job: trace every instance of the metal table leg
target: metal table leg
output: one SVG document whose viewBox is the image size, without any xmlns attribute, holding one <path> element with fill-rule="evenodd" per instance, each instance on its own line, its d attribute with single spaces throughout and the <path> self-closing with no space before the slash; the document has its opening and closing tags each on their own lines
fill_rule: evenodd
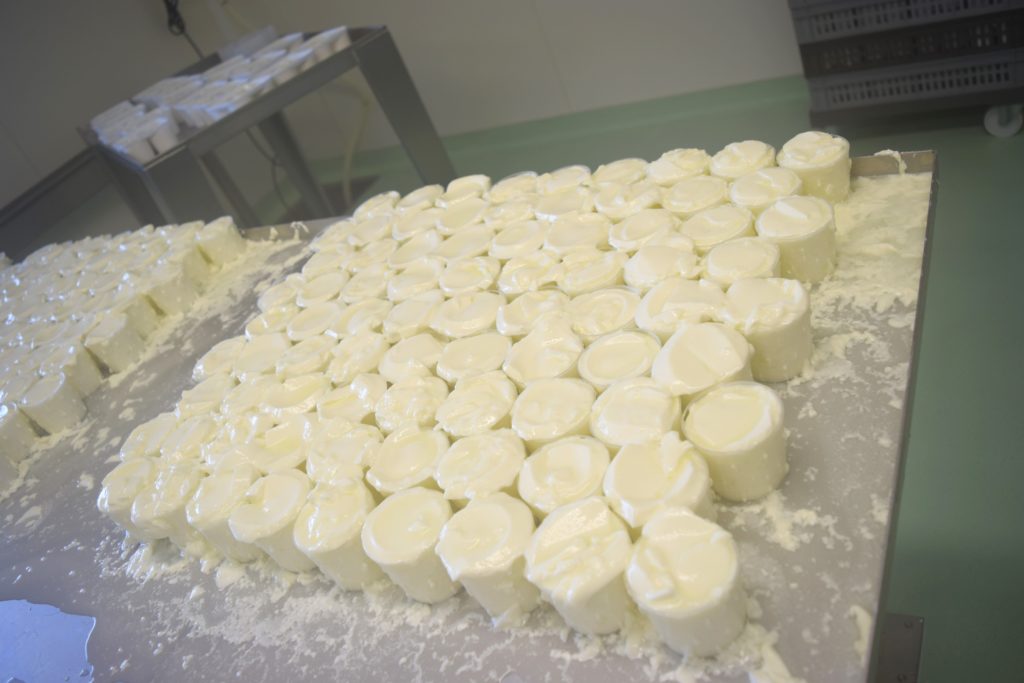
<svg viewBox="0 0 1024 683">
<path fill-rule="evenodd" d="M 255 212 L 238 187 L 219 158 L 216 153 L 211 152 L 202 157 L 202 162 L 235 210 L 235 219 L 240 227 L 255 227 L 262 224 Z"/>
<path fill-rule="evenodd" d="M 354 45 L 358 62 L 383 111 L 422 179 L 426 183 L 446 183 L 455 177 L 455 171 L 390 33 L 385 32 L 373 40 L 361 45 Z"/>
<path fill-rule="evenodd" d="M 145 169 L 140 175 L 150 195 L 167 222 L 172 223 L 182 223 L 194 220 L 208 220 L 226 213 L 225 209 L 208 180 L 198 159 L 185 147 L 181 147 L 160 158 L 158 162 Z"/>
<path fill-rule="evenodd" d="M 312 213 L 311 218 L 332 216 L 336 214 L 321 186 L 313 175 L 295 138 L 282 114 L 278 112 L 267 117 L 257 125 L 273 150 L 275 155 L 283 166 L 302 197 L 307 209 Z"/>
</svg>

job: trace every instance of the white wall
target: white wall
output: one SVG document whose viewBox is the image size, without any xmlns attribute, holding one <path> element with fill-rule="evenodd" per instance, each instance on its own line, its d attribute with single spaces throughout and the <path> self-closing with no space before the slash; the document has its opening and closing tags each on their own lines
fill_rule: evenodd
<svg viewBox="0 0 1024 683">
<path fill-rule="evenodd" d="M 377 23 L 390 27 L 437 128 L 446 135 L 646 99 L 799 73 L 801 65 L 785 0 L 363 0 L 182 0 L 181 8 L 194 38 L 204 50 L 211 52 L 248 26 L 274 25 L 282 32 Z M 186 42 L 165 31 L 162 4 L 154 0 L 33 0 L 0 3 L 0 92 L 5 93 L 0 124 L 0 204 L 17 195 L 81 147 L 74 126 L 149 83 L 190 63 L 194 58 Z M 307 153 L 313 157 L 340 157 L 356 106 L 353 99 L 329 91 L 298 104 L 288 113 Z M 269 186 L 266 167 L 244 143 L 227 150 L 225 156 L 247 193 L 261 195 Z M 395 139 L 382 116 L 375 111 L 362 145 L 369 148 L 393 144 Z"/>
</svg>

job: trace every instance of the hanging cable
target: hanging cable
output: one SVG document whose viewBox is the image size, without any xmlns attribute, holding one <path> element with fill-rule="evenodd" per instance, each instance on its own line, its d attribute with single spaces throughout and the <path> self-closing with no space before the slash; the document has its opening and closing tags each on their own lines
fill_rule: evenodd
<svg viewBox="0 0 1024 683">
<path fill-rule="evenodd" d="M 196 43 L 188 33 L 183 15 L 178 8 L 179 0 L 163 0 L 163 4 L 167 13 L 167 26 L 170 33 L 176 36 L 183 36 L 189 43 L 199 58 L 202 59 L 204 55 Z"/>
</svg>

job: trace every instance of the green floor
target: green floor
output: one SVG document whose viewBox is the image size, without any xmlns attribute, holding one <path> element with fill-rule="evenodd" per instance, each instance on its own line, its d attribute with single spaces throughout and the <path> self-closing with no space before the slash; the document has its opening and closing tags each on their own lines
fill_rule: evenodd
<svg viewBox="0 0 1024 683">
<path fill-rule="evenodd" d="M 1024 680 L 1024 515 L 1024 418 L 1020 414 L 1020 358 L 1013 355 L 1024 339 L 1024 304 L 1020 299 L 1024 254 L 1024 133 L 1010 139 L 993 139 L 974 117 L 959 125 L 881 135 L 852 137 L 854 155 L 887 149 L 939 151 L 941 185 L 908 461 L 899 518 L 888 610 L 924 616 L 926 632 L 921 680 L 929 683 Z M 496 178 L 522 169 L 547 170 L 569 163 L 596 164 L 625 156 L 653 157 L 674 146 L 701 146 L 712 151 L 733 140 L 756 137 L 778 144 L 807 127 L 808 99 L 803 79 L 791 78 L 612 108 L 452 137 L 446 143 L 459 174 L 482 172 Z M 357 172 L 382 176 L 375 189 L 409 190 L 421 184 L 400 149 L 371 154 L 359 160 Z"/>
</svg>

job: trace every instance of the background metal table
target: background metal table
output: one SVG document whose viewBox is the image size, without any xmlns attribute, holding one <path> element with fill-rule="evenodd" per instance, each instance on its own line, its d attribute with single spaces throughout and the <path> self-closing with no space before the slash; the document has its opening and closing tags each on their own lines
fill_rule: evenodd
<svg viewBox="0 0 1024 683">
<path fill-rule="evenodd" d="M 79 131 L 106 163 L 122 196 L 142 223 L 180 223 L 234 212 L 237 223 L 248 228 L 259 224 L 255 214 L 216 153 L 217 147 L 255 127 L 262 133 L 301 196 L 310 217 L 326 217 L 338 214 L 313 174 L 282 112 L 287 106 L 358 66 L 424 183 L 446 183 L 454 177 L 454 169 L 388 29 L 381 26 L 348 29 L 351 45 L 272 89 L 210 125 L 199 129 L 184 129 L 184 138 L 179 145 L 143 165 L 101 144 L 90 127 Z M 220 61 L 213 55 L 179 73 L 185 74 L 201 73 Z M 225 208 L 203 169 L 212 177 L 231 206 Z"/>
<path fill-rule="evenodd" d="M 212 343 L 238 333 L 253 313 L 257 291 L 251 291 L 227 315 L 186 324 L 170 343 L 176 352 L 157 356 L 134 372 L 145 386 L 131 393 L 132 376 L 119 389 L 103 388 L 88 400 L 93 426 L 44 454 L 32 472 L 39 480 L 0 506 L 3 534 L 0 540 L 0 599 L 22 599 L 97 618 L 89 649 L 98 680 L 172 680 L 217 681 L 236 677 L 249 681 L 353 679 L 477 681 L 485 678 L 517 683 L 549 680 L 614 681 L 649 678 L 671 667 L 674 655 L 666 654 L 661 663 L 629 658 L 629 642 L 622 638 L 613 647 L 567 633 L 548 607 L 533 614 L 531 633 L 492 630 L 476 605 L 463 594 L 432 610 L 386 597 L 341 592 L 319 577 L 292 584 L 268 576 L 254 577 L 224 590 L 198 563 L 163 558 L 164 577 L 143 583 L 125 575 L 132 560 L 121 553 L 119 532 L 94 509 L 99 480 L 112 465 L 107 461 L 134 424 L 170 408 L 189 384 L 192 364 Z M 720 514 L 739 542 L 745 583 L 759 601 L 760 623 L 778 633 L 778 649 L 796 674 L 813 681 L 867 681 L 870 666 L 853 651 L 857 630 L 847 613 L 853 604 L 875 614 L 884 593 L 892 517 L 872 513 L 877 504 L 897 510 L 911 395 L 924 299 L 899 313 L 918 319 L 914 329 L 891 326 L 879 316 L 841 321 L 844 331 L 871 328 L 885 339 L 890 356 L 882 359 L 858 352 L 848 359 L 863 371 L 862 382 L 826 382 L 784 392 L 792 471 L 781 488 L 789 507 L 816 509 L 824 526 L 796 552 L 771 541 L 750 519 L 740 524 L 745 506 L 721 505 Z M 907 381 L 881 401 L 878 380 L 894 362 L 909 365 Z M 868 157 L 855 160 L 856 175 L 883 175 L 897 172 L 893 157 Z M 874 638 L 871 666 L 886 672 L 884 634 L 880 624 L 865 636 Z M 934 171 L 934 154 L 904 155 L 909 171 Z M 933 211 L 929 209 L 920 290 L 924 294 Z M 250 237 L 273 237 L 276 229 L 250 230 Z M 875 516 L 871 534 L 859 533 L 859 525 Z M 859 433 L 872 444 L 842 438 L 849 432 Z M 714 676 L 713 681 L 745 682 L 745 677 Z M 133 408 L 134 420 L 123 419 L 125 406 Z M 932 175 L 931 202 L 934 209 L 936 178 Z M 330 221 L 312 221 L 314 233 Z"/>
</svg>

